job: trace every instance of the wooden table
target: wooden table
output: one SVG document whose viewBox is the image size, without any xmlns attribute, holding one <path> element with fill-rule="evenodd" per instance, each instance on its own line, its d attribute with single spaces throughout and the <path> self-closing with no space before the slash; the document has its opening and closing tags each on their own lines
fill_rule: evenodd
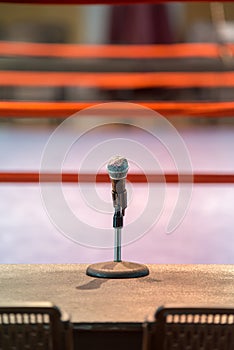
<svg viewBox="0 0 234 350">
<path fill-rule="evenodd" d="M 106 349 L 110 346 L 114 349 L 120 348 L 124 350 L 124 343 L 129 350 L 129 342 L 131 338 L 132 349 L 141 349 L 141 334 L 142 323 L 147 319 L 152 322 L 155 310 L 161 305 L 165 304 L 204 305 L 211 305 L 234 306 L 234 267 L 230 265 L 149 265 L 150 275 L 144 278 L 119 280 L 97 279 L 86 276 L 85 272 L 87 265 L 71 264 L 61 265 L 0 265 L 0 297 L 1 303 L 12 301 L 51 301 L 70 314 L 74 325 L 75 343 L 78 348 L 99 348 Z M 92 337 L 89 336 L 92 330 Z"/>
</svg>

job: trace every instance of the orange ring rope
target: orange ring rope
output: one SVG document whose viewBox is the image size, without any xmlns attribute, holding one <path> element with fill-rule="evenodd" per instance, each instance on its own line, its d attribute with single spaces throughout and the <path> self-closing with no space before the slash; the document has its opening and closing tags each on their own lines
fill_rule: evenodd
<svg viewBox="0 0 234 350">
<path fill-rule="evenodd" d="M 0 41 L 0 56 L 16 56 L 47 57 L 70 58 L 75 58 L 84 59 L 91 58 L 95 59 L 100 58 L 106 58 L 120 59 L 122 58 L 129 59 L 146 58 L 144 59 L 163 58 L 167 58 L 171 59 L 178 58 L 219 58 L 221 53 L 221 45 L 210 43 L 189 43 L 154 45 L 87 45 L 65 44 L 32 43 L 22 42 L 16 42 Z M 229 43 L 225 45 L 226 50 L 232 55 L 234 55 L 234 44 Z"/>
<path fill-rule="evenodd" d="M 0 183 L 37 183 L 41 182 L 46 183 L 57 183 L 61 182 L 66 183 L 91 183 L 95 182 L 100 183 L 106 183 L 110 182 L 108 174 L 104 173 L 95 174 L 87 173 L 75 174 L 77 173 L 49 173 L 39 174 L 39 172 L 0 172 Z M 214 184 L 230 184 L 234 183 L 234 174 L 205 174 L 199 173 L 191 174 L 177 174 L 173 173 L 157 174 L 148 174 L 130 173 L 127 177 L 128 181 L 135 183 L 162 183 L 164 182 L 173 184 L 180 183 Z"/>
<path fill-rule="evenodd" d="M 234 72 L 173 72 L 127 73 L 113 72 L 115 73 L 95 73 L 73 72 L 42 72 L 8 71 L 0 71 L 0 86 L 32 86 L 41 87 L 45 86 L 49 87 L 68 86 L 78 86 L 107 89 L 127 89 L 150 88 L 158 87 L 165 88 L 183 88 L 204 87 L 208 88 L 217 87 L 234 87 Z"/>
<path fill-rule="evenodd" d="M 0 118 L 8 117 L 19 118 L 65 118 L 86 108 L 96 106 L 103 101 L 87 102 L 14 102 L 7 102 L 0 102 Z M 152 109 L 165 116 L 202 117 L 216 117 L 220 118 L 225 117 L 234 117 L 234 102 L 151 102 L 133 101 L 133 103 Z M 95 117 L 95 109 L 92 115 Z M 129 117 L 131 117 L 131 113 L 129 113 Z M 89 112 L 92 113 L 92 108 Z M 111 117 L 111 112 L 108 117 Z"/>
</svg>

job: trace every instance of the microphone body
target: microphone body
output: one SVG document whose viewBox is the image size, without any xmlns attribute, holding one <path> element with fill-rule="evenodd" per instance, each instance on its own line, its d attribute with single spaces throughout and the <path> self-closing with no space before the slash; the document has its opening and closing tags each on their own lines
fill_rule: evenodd
<svg viewBox="0 0 234 350">
<path fill-rule="evenodd" d="M 125 214 L 125 210 L 127 207 L 127 192 L 125 188 L 125 177 L 124 179 L 118 180 L 112 180 L 112 197 L 114 209 L 120 207 L 123 215 Z"/>
<path fill-rule="evenodd" d="M 108 162 L 107 168 L 112 184 L 112 195 L 113 205 L 115 209 L 115 212 L 113 220 L 113 226 L 114 228 L 123 226 L 123 217 L 125 213 L 125 209 L 127 208 L 127 192 L 125 186 L 126 182 L 126 178 L 128 170 L 128 164 L 127 159 L 120 156 L 115 156 Z"/>
</svg>

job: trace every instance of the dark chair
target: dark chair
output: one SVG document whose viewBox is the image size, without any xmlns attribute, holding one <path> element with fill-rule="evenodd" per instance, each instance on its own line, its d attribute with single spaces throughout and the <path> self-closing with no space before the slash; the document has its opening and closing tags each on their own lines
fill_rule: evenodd
<svg viewBox="0 0 234 350">
<path fill-rule="evenodd" d="M 27 303 L 0 305 L 0 350 L 68 350 L 72 350 L 72 329 L 68 318 L 64 316 L 63 320 L 59 308 L 48 302 L 42 302 L 40 303 L 34 302 L 32 303 Z"/>
<path fill-rule="evenodd" d="M 155 321 L 148 329 L 148 340 L 146 343 L 148 349 L 173 350 L 234 350 L 234 309 L 228 308 L 198 307 L 168 307 L 160 307 L 155 314 Z"/>
</svg>

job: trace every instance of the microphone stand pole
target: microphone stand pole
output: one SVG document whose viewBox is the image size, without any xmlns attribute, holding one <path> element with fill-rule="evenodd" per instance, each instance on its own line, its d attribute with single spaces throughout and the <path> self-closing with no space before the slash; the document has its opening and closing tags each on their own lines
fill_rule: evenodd
<svg viewBox="0 0 234 350">
<path fill-rule="evenodd" d="M 115 228 L 114 230 L 115 238 L 114 255 L 114 261 L 117 262 L 121 262 L 121 228 Z"/>
<path fill-rule="evenodd" d="M 114 237 L 114 261 L 117 262 L 121 262 L 121 232 L 123 225 L 123 214 L 124 212 L 121 207 L 119 204 L 115 205 L 115 212 L 113 218 Z"/>
</svg>

